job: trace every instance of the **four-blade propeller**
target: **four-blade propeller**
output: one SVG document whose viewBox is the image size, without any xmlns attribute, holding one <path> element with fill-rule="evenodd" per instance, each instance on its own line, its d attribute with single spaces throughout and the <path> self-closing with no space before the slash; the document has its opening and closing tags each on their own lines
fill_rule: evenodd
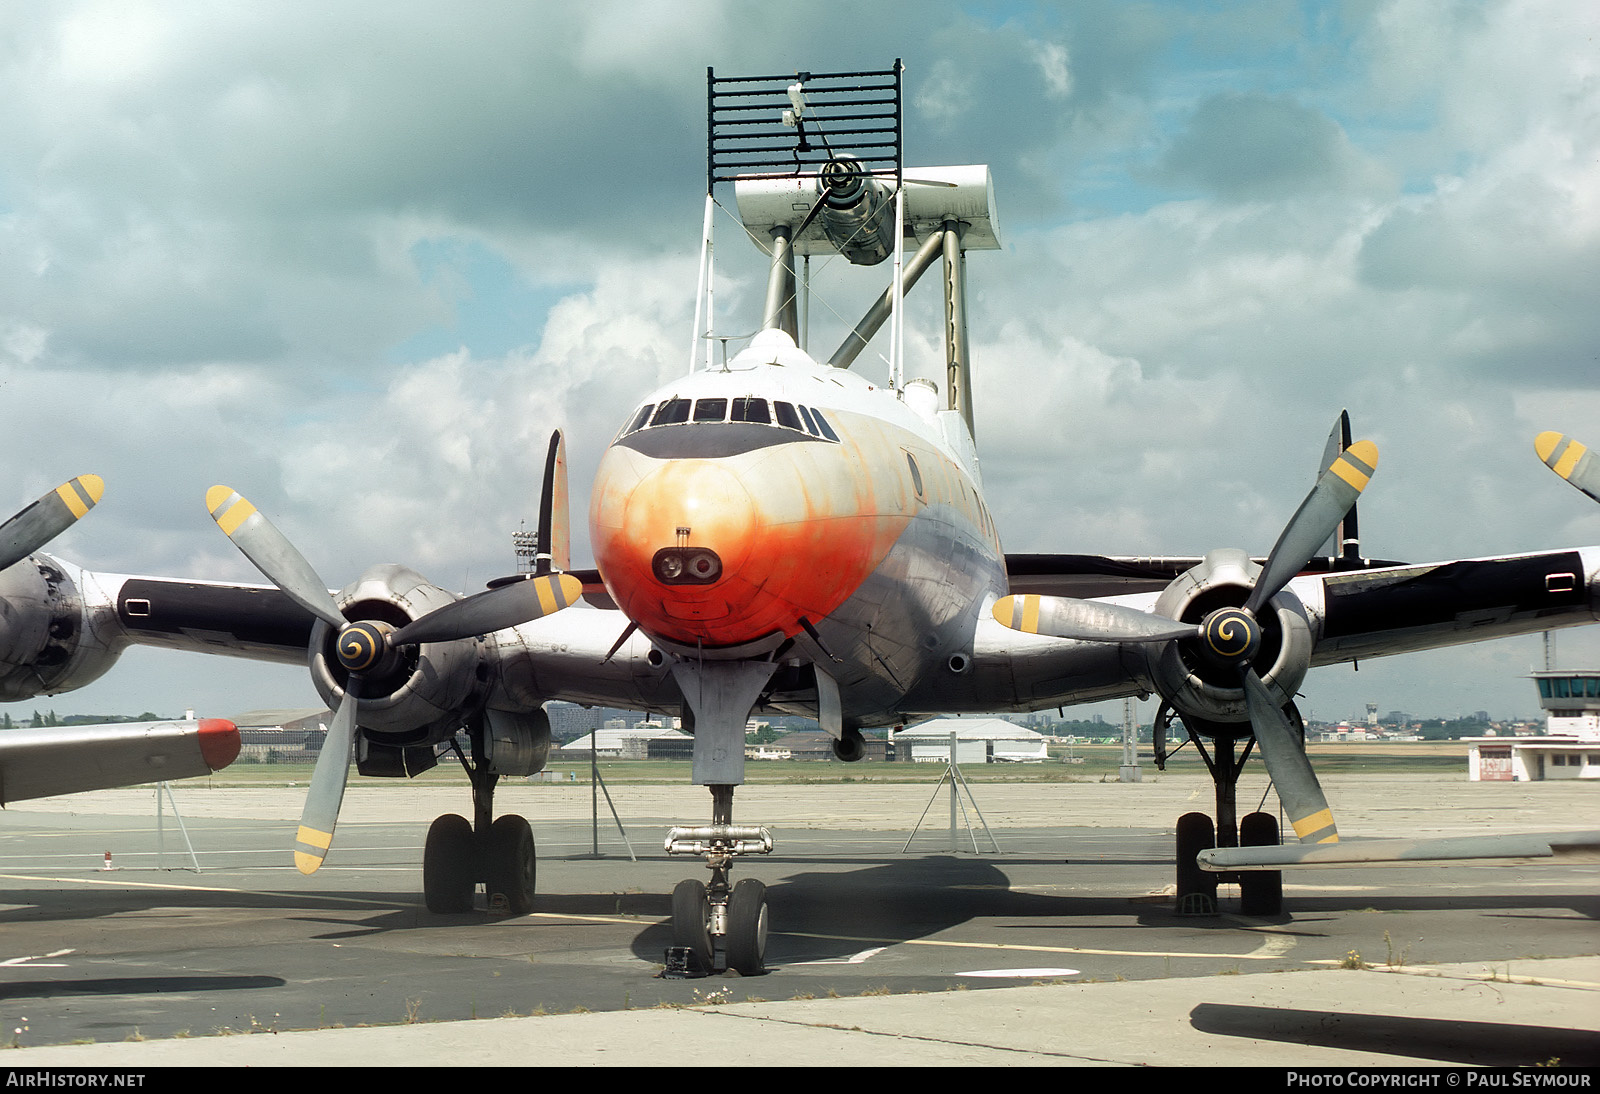
<svg viewBox="0 0 1600 1094">
<path fill-rule="evenodd" d="M 534 620 L 568 607 L 582 595 L 582 583 L 572 575 L 553 573 L 502 586 L 442 607 L 398 629 L 383 621 L 347 620 L 320 577 L 290 541 L 247 500 L 228 487 L 218 485 L 207 491 L 206 504 L 211 516 L 245 556 L 289 598 L 336 630 L 334 653 L 348 675 L 345 691 L 317 761 L 296 838 L 295 862 L 302 873 L 311 874 L 320 867 L 331 844 L 345 788 L 355 737 L 363 683 L 394 668 L 400 646 L 471 638 Z"/>
<path fill-rule="evenodd" d="M 1177 621 L 1123 605 L 1030 594 L 1002 597 L 992 611 L 1000 623 L 1020 631 L 1076 640 L 1127 643 L 1161 643 L 1193 639 L 1201 655 L 1238 673 L 1252 728 L 1265 764 L 1301 842 L 1334 842 L 1338 836 L 1327 802 L 1304 751 L 1302 740 L 1251 663 L 1261 646 L 1259 615 L 1332 536 L 1367 484 L 1378 463 L 1378 449 L 1369 441 L 1358 441 L 1335 457 L 1284 529 L 1241 607 L 1217 608 L 1197 623 Z"/>
</svg>

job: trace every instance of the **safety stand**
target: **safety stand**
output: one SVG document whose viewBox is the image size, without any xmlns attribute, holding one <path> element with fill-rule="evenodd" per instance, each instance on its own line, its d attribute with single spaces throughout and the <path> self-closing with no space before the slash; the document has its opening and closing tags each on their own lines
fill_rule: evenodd
<svg viewBox="0 0 1600 1094">
<path fill-rule="evenodd" d="M 592 844 L 589 858 L 597 859 L 601 857 L 598 844 L 598 795 L 603 793 L 614 821 L 628 851 L 630 861 L 637 863 L 637 857 L 632 847 L 609 792 L 604 783 L 597 764 L 597 749 L 591 747 L 591 830 Z"/>
<path fill-rule="evenodd" d="M 157 808 L 158 869 L 165 869 L 164 860 L 164 817 L 162 807 L 162 795 L 165 794 L 181 833 L 191 861 L 193 872 L 198 873 L 202 872 L 192 844 L 168 783 L 163 781 L 158 783 L 156 800 Z"/>
<path fill-rule="evenodd" d="M 950 788 L 949 821 L 949 849 L 952 854 L 958 851 L 957 813 L 959 808 L 971 840 L 973 853 L 979 853 L 975 833 L 960 798 L 959 790 L 964 790 L 972 809 L 996 853 L 1000 853 L 1000 849 L 981 813 L 969 785 L 962 775 L 957 760 L 957 733 L 951 732 L 950 737 L 948 764 L 935 788 L 934 792 L 902 850 L 906 853 L 933 803 L 948 779 Z"/>
</svg>

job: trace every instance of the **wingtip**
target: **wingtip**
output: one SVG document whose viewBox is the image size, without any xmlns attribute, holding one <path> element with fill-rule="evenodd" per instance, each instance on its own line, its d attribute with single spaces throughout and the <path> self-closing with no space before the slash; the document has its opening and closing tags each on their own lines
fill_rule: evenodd
<svg viewBox="0 0 1600 1094">
<path fill-rule="evenodd" d="M 205 718 L 198 722 L 199 743 L 203 759 L 213 772 L 223 769 L 236 760 L 241 750 L 241 738 L 236 725 L 227 719 Z"/>
</svg>

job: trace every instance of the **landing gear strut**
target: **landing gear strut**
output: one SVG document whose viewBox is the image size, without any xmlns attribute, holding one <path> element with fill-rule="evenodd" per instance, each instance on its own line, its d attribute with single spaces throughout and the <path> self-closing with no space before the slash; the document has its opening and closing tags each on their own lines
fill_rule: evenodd
<svg viewBox="0 0 1600 1094">
<path fill-rule="evenodd" d="M 675 888 L 672 899 L 674 945 L 689 949 L 693 974 L 705 975 L 714 970 L 714 950 L 719 939 L 725 952 L 727 969 L 746 977 L 764 974 L 768 926 L 768 915 L 764 884 L 749 878 L 730 885 L 730 874 L 735 856 L 770 853 L 774 844 L 766 828 L 732 825 L 733 785 L 712 784 L 713 816 L 709 826 L 671 828 L 665 842 L 667 853 L 704 855 L 711 877 L 709 886 L 696 880 L 684 880 Z"/>
<path fill-rule="evenodd" d="M 1209 915 L 1217 912 L 1217 888 L 1219 881 L 1235 882 L 1240 886 L 1242 914 L 1264 917 L 1276 916 L 1282 913 L 1282 884 L 1280 871 L 1241 871 L 1235 874 L 1215 873 L 1201 869 L 1196 862 L 1197 853 L 1215 847 L 1278 845 L 1279 835 L 1276 818 L 1264 812 L 1252 812 L 1239 821 L 1237 814 L 1237 781 L 1256 741 L 1248 725 L 1218 723 L 1180 715 L 1190 738 L 1212 778 L 1215 787 L 1216 823 L 1204 813 L 1188 813 L 1179 818 L 1176 834 L 1176 898 L 1179 914 Z M 1164 703 L 1156 717 L 1157 766 L 1164 769 L 1167 754 L 1164 746 L 1165 732 L 1175 712 Z M 1287 711 L 1299 722 L 1299 714 L 1291 704 Z M 1203 739 L 1212 741 L 1209 753 Z M 1244 746 L 1235 759 L 1235 749 Z"/>
<path fill-rule="evenodd" d="M 473 787 L 474 823 L 456 814 L 440 816 L 430 827 L 424 850 L 424 896 L 428 911 L 438 914 L 462 914 L 472 911 L 476 884 L 484 882 L 490 910 L 503 910 L 512 915 L 526 915 L 532 910 L 536 887 L 536 849 L 530 825 L 522 816 L 512 814 L 493 819 L 493 792 L 498 779 L 481 756 L 482 726 L 470 728 L 473 756 L 471 763 L 454 747 Z"/>
</svg>

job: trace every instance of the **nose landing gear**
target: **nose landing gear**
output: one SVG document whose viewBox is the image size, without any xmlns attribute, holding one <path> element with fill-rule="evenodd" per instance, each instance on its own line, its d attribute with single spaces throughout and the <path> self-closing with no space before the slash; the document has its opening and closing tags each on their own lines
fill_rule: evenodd
<svg viewBox="0 0 1600 1094">
<path fill-rule="evenodd" d="M 673 944 L 689 951 L 689 975 L 708 975 L 715 969 L 715 947 L 720 940 L 728 970 L 744 976 L 762 975 L 766 971 L 765 956 L 768 931 L 768 916 L 765 885 L 751 878 L 730 885 L 730 874 L 735 856 L 771 853 L 773 844 L 770 832 L 764 828 L 731 824 L 733 785 L 712 785 L 713 819 L 709 826 L 675 827 L 669 831 L 664 847 L 669 854 L 702 854 L 712 875 L 709 886 L 693 878 L 679 883 L 672 895 Z"/>
</svg>

